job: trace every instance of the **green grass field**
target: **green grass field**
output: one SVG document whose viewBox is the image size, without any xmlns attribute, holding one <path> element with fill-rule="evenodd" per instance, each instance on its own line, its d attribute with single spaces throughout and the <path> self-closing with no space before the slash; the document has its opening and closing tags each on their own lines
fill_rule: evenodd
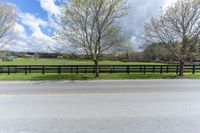
<svg viewBox="0 0 200 133">
<path fill-rule="evenodd" d="M 12 61 L 7 61 L 9 62 L 1 61 L 0 60 L 0 65 L 92 65 L 95 64 L 91 61 L 87 60 L 75 60 L 59 59 L 37 59 L 39 60 L 29 59 L 30 60 L 26 59 L 20 58 L 16 58 Z M 143 65 L 145 65 L 162 64 L 160 63 L 141 62 L 128 62 L 112 61 L 99 61 L 100 65 L 139 65 L 137 64 Z"/>
<path fill-rule="evenodd" d="M 80 75 L 72 74 L 64 74 L 60 75 L 56 74 L 49 74 L 45 75 L 39 74 L 31 74 L 27 75 L 21 74 L 13 74 L 9 75 L 5 74 L 0 74 L 0 81 L 15 81 L 20 80 L 24 81 L 28 80 L 32 81 L 43 80 L 124 80 L 128 79 L 132 80 L 141 79 L 186 79 L 184 78 L 191 79 L 198 79 L 200 78 L 200 74 L 194 74 L 196 75 L 189 74 L 185 74 L 185 76 L 180 77 L 175 74 L 101 74 L 100 77 L 96 78 L 91 74 L 78 74 Z"/>
</svg>

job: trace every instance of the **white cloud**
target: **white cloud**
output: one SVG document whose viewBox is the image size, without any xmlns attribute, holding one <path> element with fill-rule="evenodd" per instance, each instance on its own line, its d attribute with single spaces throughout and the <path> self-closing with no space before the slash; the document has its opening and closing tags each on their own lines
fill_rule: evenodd
<svg viewBox="0 0 200 133">
<path fill-rule="evenodd" d="M 27 36 L 26 35 L 25 28 L 23 27 L 24 26 L 18 23 L 16 23 L 15 30 L 16 34 L 17 32 L 17 37 L 20 38 L 26 38 Z"/>
<path fill-rule="evenodd" d="M 50 14 L 53 15 L 59 15 L 60 14 L 60 10 L 59 6 L 58 6 L 55 4 L 56 0 L 37 0 L 40 1 L 41 8 L 42 8 Z"/>
<path fill-rule="evenodd" d="M 56 6 L 56 1 L 59 1 L 57 0 L 38 0 L 40 3 L 41 8 L 45 11 L 47 12 L 48 16 L 48 22 L 49 26 L 53 28 L 54 29 L 56 29 L 60 26 L 56 23 L 56 20 L 57 22 L 61 13 L 60 8 L 57 4 Z"/>
<path fill-rule="evenodd" d="M 41 29 L 41 25 L 42 27 L 46 27 L 48 23 L 45 21 L 39 18 L 36 18 L 33 14 L 25 13 L 20 13 L 19 18 L 20 16 L 22 24 L 28 26 L 33 33 L 32 32 L 32 37 L 36 37 L 40 38 L 45 37 L 47 36 L 43 33 L 42 33 Z"/>
<path fill-rule="evenodd" d="M 59 46 L 56 41 L 49 36 L 42 32 L 41 27 L 49 28 L 48 27 L 48 22 L 43 20 L 40 18 L 38 18 L 32 14 L 28 13 L 26 13 L 18 12 L 19 16 L 18 17 L 19 21 L 16 25 L 15 27 L 15 31 L 17 34 L 15 43 L 9 46 L 10 51 L 11 50 L 20 51 L 45 52 L 52 52 L 53 49 Z M 28 27 L 31 31 L 31 34 L 27 34 L 25 29 L 24 26 Z"/>
</svg>

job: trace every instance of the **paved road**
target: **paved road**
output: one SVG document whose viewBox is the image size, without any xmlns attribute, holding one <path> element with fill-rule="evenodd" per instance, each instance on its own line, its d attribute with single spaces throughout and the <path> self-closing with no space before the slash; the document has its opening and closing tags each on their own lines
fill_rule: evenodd
<svg viewBox="0 0 200 133">
<path fill-rule="evenodd" d="M 68 81 L 58 82 L 41 82 L 0 82 L 0 133 L 200 133 L 200 80 L 151 80 L 141 81 L 94 81 L 72 82 Z"/>
</svg>

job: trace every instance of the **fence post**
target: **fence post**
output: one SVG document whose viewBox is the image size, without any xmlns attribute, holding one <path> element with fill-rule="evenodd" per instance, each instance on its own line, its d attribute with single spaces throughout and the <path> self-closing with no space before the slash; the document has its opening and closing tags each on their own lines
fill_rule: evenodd
<svg viewBox="0 0 200 133">
<path fill-rule="evenodd" d="M 1 73 L 3 73 L 3 67 L 2 66 L 0 67 Z"/>
<path fill-rule="evenodd" d="M 195 67 L 197 66 L 193 65 L 193 72 L 191 73 L 195 74 Z"/>
<path fill-rule="evenodd" d="M 143 73 L 146 74 L 146 66 L 144 64 L 143 68 L 144 66 Z"/>
<path fill-rule="evenodd" d="M 167 66 L 167 73 L 169 73 L 169 66 Z"/>
<path fill-rule="evenodd" d="M 27 75 L 27 66 L 25 66 L 25 75 Z"/>
<path fill-rule="evenodd" d="M 44 76 L 45 72 L 45 66 L 42 66 L 42 73 Z"/>
<path fill-rule="evenodd" d="M 10 75 L 10 66 L 8 66 L 8 75 Z"/>
<path fill-rule="evenodd" d="M 164 73 L 163 72 L 163 66 L 160 66 L 160 74 Z"/>
<path fill-rule="evenodd" d="M 77 76 L 79 72 L 79 69 L 77 65 L 76 67 L 76 72 Z"/>
<path fill-rule="evenodd" d="M 61 74 L 61 66 L 58 66 L 58 72 L 57 70 L 58 74 Z"/>
<path fill-rule="evenodd" d="M 130 74 L 130 68 L 128 64 L 126 71 L 127 69 L 127 74 Z"/>
</svg>

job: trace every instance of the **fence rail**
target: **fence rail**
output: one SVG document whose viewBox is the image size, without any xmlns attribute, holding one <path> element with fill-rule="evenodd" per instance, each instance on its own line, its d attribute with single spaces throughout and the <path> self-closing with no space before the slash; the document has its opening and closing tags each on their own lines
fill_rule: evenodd
<svg viewBox="0 0 200 133">
<path fill-rule="evenodd" d="M 72 73 L 70 74 L 89 73 L 95 73 L 95 66 L 93 65 L 9 65 L 1 65 L 0 68 L 0 73 L 5 73 L 9 74 L 16 73 L 22 73 L 26 74 L 35 73 L 40 73 L 44 74 L 49 73 L 68 74 Z M 102 73 L 111 73 L 109 74 L 118 73 L 128 73 L 126 74 L 135 73 L 139 73 L 143 74 L 150 73 L 161 73 L 159 74 L 168 73 L 174 73 L 178 74 L 180 66 L 178 65 L 100 65 L 99 68 L 99 72 Z M 184 68 L 184 72 L 189 73 L 195 74 L 196 73 L 200 73 L 200 65 L 185 65 Z"/>
</svg>

